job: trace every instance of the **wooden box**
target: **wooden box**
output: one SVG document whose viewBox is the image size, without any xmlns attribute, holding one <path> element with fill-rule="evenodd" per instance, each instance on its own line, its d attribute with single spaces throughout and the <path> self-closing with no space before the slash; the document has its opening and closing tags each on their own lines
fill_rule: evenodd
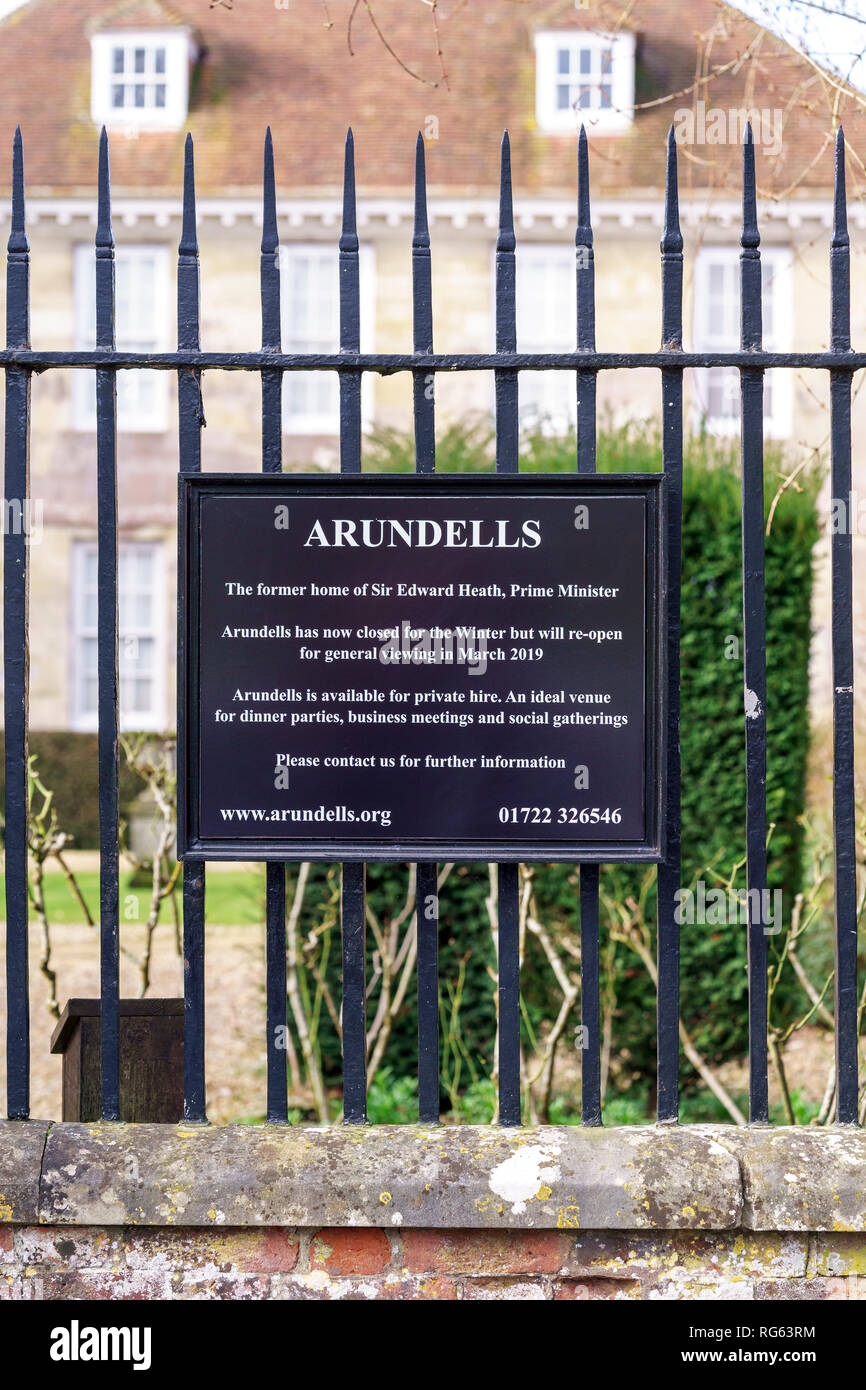
<svg viewBox="0 0 866 1390">
<path fill-rule="evenodd" d="M 183 1117 L 183 999 L 121 999 L 119 1003 L 120 1110 L 122 1122 L 178 1123 Z M 70 998 L 52 1034 L 51 1052 L 62 1055 L 62 1119 L 66 1121 L 96 1121 L 101 1116 L 101 1003 L 100 999 Z"/>
</svg>

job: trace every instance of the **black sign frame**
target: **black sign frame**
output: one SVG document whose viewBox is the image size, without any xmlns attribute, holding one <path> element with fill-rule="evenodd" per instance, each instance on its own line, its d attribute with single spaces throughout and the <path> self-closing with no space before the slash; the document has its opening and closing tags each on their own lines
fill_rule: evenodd
<svg viewBox="0 0 866 1390">
<path fill-rule="evenodd" d="M 663 474 L 452 474 L 309 474 L 197 473 L 179 474 L 177 691 L 178 695 L 178 858 L 232 861 L 404 862 L 452 860 L 462 862 L 660 863 L 665 858 L 667 641 L 666 480 Z M 643 796 L 645 836 L 640 840 L 544 841 L 524 834 L 518 838 L 409 840 L 382 834 L 378 840 L 328 837 L 300 838 L 203 837 L 198 833 L 199 819 L 200 653 L 199 649 L 201 500 L 205 495 L 246 496 L 271 493 L 280 502 L 307 495 L 411 496 L 451 497 L 562 496 L 573 502 L 594 497 L 640 496 L 646 501 L 644 640 L 645 659 Z"/>
</svg>

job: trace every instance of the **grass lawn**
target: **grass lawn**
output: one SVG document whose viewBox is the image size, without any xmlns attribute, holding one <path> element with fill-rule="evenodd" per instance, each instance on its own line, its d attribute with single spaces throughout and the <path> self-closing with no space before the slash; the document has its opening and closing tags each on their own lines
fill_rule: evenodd
<svg viewBox="0 0 866 1390">
<path fill-rule="evenodd" d="M 206 882 L 206 923 L 211 924 L 241 926 L 254 924 L 264 921 L 265 875 L 263 865 L 250 865 L 227 871 L 216 871 L 208 875 Z M 81 909 L 71 892 L 62 873 L 50 872 L 44 876 L 44 894 L 48 918 L 51 924 L 80 923 L 85 920 Z M 147 918 L 150 896 L 149 887 L 131 885 L 131 875 L 122 873 L 120 877 L 120 922 L 144 922 Z M 99 875 L 95 872 L 82 872 L 76 875 L 79 887 L 94 919 L 99 920 Z M 160 915 L 160 923 L 172 921 L 170 900 L 164 899 Z M 179 914 L 181 910 L 180 883 L 177 895 Z"/>
</svg>

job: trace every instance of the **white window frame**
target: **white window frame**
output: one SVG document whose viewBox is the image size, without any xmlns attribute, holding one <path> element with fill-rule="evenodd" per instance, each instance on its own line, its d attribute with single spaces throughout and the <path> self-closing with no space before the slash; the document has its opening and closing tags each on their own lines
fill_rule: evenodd
<svg viewBox="0 0 866 1390">
<path fill-rule="evenodd" d="M 616 134 L 626 130 L 633 124 L 635 92 L 635 37 L 627 31 L 615 34 L 577 29 L 540 31 L 535 37 L 536 61 L 536 119 L 538 127 L 543 133 L 574 134 L 583 123 L 594 134 Z M 562 50 L 570 54 L 569 86 L 589 86 L 589 105 L 578 108 L 570 104 L 564 109 L 559 108 L 557 90 L 567 76 L 559 72 L 559 55 Z M 601 106 L 601 70 L 602 54 L 610 51 L 611 61 L 610 76 L 611 106 Z M 589 54 L 590 70 L 588 83 L 580 83 L 580 53 Z"/>
<path fill-rule="evenodd" d="M 576 250 L 573 243 L 524 243 L 518 247 L 516 262 L 517 347 L 519 352 L 538 353 L 573 352 L 576 344 Z M 519 409 L 521 426 L 554 435 L 573 429 L 576 421 L 576 381 L 572 372 L 553 371 L 545 373 L 519 373 Z M 522 291 L 526 274 L 534 269 L 567 271 L 571 280 L 562 332 L 556 332 L 550 320 L 555 317 L 554 300 L 540 299 L 537 294 L 529 296 Z M 540 394 L 540 402 L 530 404 L 527 400 L 527 386 Z M 540 310 L 535 322 L 527 322 L 527 307 Z M 564 410 L 560 408 L 563 400 L 567 401 Z M 495 256 L 494 252 L 494 294 L 495 290 Z"/>
<path fill-rule="evenodd" d="M 336 318 L 333 327 L 333 334 L 323 333 L 321 340 L 294 331 L 290 321 L 286 290 L 288 262 L 293 254 L 319 256 L 329 271 L 332 267 L 336 314 L 339 312 L 339 250 L 330 242 L 289 242 L 280 244 L 282 351 L 288 354 L 315 351 L 339 352 L 339 326 Z M 291 413 L 286 385 L 290 374 L 284 374 L 282 424 L 283 432 L 288 435 L 336 437 L 339 433 L 339 407 L 337 374 L 329 371 L 328 376 L 333 379 L 333 409 L 323 413 Z M 375 254 L 372 246 L 362 245 L 359 254 L 360 302 L 360 343 L 362 352 L 374 352 L 375 302 Z M 372 423 L 374 382 L 372 374 L 364 372 L 362 384 L 362 427 L 367 430 Z"/>
<path fill-rule="evenodd" d="M 190 29 L 183 27 L 146 29 L 126 29 L 103 31 L 91 37 L 91 116 L 94 123 L 112 130 L 168 131 L 181 129 L 188 115 L 190 68 L 197 55 Z M 157 81 L 165 84 L 165 105 L 159 108 L 155 105 L 115 107 L 113 103 L 113 89 L 115 85 L 133 86 L 142 85 L 146 88 L 145 99 L 153 102 L 153 89 Z M 152 62 L 147 57 L 143 83 L 137 85 L 134 72 L 127 73 L 127 64 L 136 48 L 149 53 L 162 48 L 165 54 L 165 74 L 154 74 Z M 113 57 L 115 49 L 123 49 L 127 57 L 123 76 L 115 74 Z"/>
<path fill-rule="evenodd" d="M 694 265 L 693 288 L 693 338 L 695 351 L 735 351 L 739 349 L 739 275 L 740 247 L 728 245 L 705 245 L 698 250 Z M 767 246 L 761 252 L 764 292 L 772 295 L 771 324 L 764 322 L 763 345 L 766 351 L 782 352 L 791 350 L 793 330 L 793 252 L 789 246 Z M 782 439 L 790 437 L 793 425 L 793 385 L 791 372 L 785 369 L 772 369 L 764 374 L 770 392 L 765 394 L 764 431 L 767 438 Z M 738 401 L 737 369 L 710 368 L 693 371 L 692 414 L 693 427 L 721 437 L 738 436 L 741 427 L 739 403 L 731 414 L 711 416 L 707 413 L 708 381 L 710 372 L 731 372 Z M 737 328 L 730 332 L 713 332 L 707 320 L 709 304 L 709 281 L 711 266 L 724 266 L 735 291 L 732 319 Z M 772 270 L 772 279 L 768 288 L 766 269 Z"/>
<path fill-rule="evenodd" d="M 155 332 L 146 341 L 133 335 L 118 334 L 118 350 L 165 352 L 169 347 L 169 320 L 170 250 L 165 244 L 155 242 L 119 246 L 115 251 L 116 266 L 122 262 L 133 263 L 137 257 L 146 256 L 155 259 L 155 280 L 152 297 L 156 312 Z M 74 340 L 77 351 L 93 349 L 95 338 L 95 266 L 93 246 L 78 243 L 74 248 Z M 149 407 L 125 408 L 119 391 L 117 425 L 120 432 L 158 434 L 168 430 L 169 374 L 165 372 L 149 372 L 154 397 Z M 94 373 L 73 372 L 72 395 L 72 425 L 76 431 L 93 431 L 96 427 Z M 139 374 L 143 369 L 130 369 L 117 375 L 119 383 L 134 373 Z"/>
<path fill-rule="evenodd" d="M 166 573 L 166 548 L 161 540 L 120 542 L 120 552 L 147 550 L 153 553 L 152 618 L 151 627 L 119 629 L 118 658 L 120 703 L 120 726 L 123 730 L 160 732 L 166 727 L 167 653 L 165 639 Z M 96 541 L 74 541 L 72 547 L 72 579 L 70 600 L 71 634 L 70 689 L 71 695 L 70 726 L 73 731 L 90 732 L 98 729 L 98 710 L 89 710 L 84 702 L 82 689 L 84 673 L 81 651 L 82 640 L 97 640 L 97 627 L 84 620 L 85 582 L 85 566 L 88 555 L 96 555 Z M 128 717 L 122 697 L 125 642 L 136 637 L 145 637 L 153 640 L 154 662 L 152 675 L 153 695 L 150 710 L 132 719 Z"/>
</svg>

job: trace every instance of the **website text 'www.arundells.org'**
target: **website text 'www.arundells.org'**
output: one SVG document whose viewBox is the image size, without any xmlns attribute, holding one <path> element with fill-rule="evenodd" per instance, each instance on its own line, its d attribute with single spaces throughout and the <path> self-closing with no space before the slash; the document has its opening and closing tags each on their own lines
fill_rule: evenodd
<svg viewBox="0 0 866 1390">
<path fill-rule="evenodd" d="M 220 814 L 225 822 L 282 823 L 375 824 L 387 829 L 391 823 L 391 809 L 366 809 L 356 810 L 344 805 L 328 806 L 320 805 L 316 807 L 300 808 L 296 807 L 264 809 L 256 808 L 222 808 Z"/>
</svg>

